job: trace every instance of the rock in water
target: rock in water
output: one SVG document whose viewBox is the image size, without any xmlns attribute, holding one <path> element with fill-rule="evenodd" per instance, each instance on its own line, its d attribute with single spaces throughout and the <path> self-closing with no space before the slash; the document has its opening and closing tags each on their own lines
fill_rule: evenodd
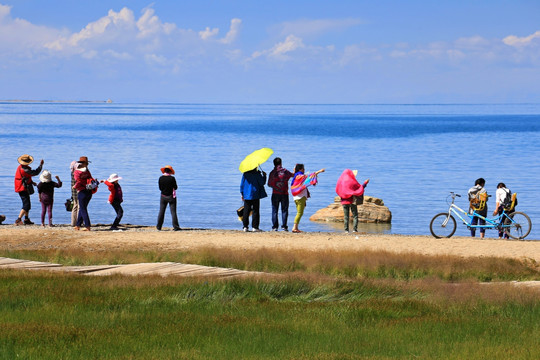
<svg viewBox="0 0 540 360">
<path fill-rule="evenodd" d="M 384 203 L 382 199 L 376 198 L 369 196 L 364 196 L 364 201 L 363 205 L 358 205 L 358 211 L 359 223 L 391 223 L 392 215 L 388 207 L 384 206 Z M 326 222 L 344 222 L 344 216 L 340 197 L 335 197 L 334 202 L 327 207 L 319 210 L 313 215 L 310 218 L 311 221 Z M 352 223 L 352 213 L 350 216 L 350 220 Z"/>
</svg>

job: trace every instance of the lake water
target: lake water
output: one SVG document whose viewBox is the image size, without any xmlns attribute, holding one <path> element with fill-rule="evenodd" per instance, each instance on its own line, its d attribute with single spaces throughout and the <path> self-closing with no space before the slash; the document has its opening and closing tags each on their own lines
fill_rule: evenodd
<svg viewBox="0 0 540 360">
<path fill-rule="evenodd" d="M 69 223 L 69 216 L 62 204 L 70 195 L 69 162 L 87 155 L 92 162 L 90 168 L 95 178 L 104 179 L 115 172 L 124 178 L 121 182 L 124 192 L 124 223 L 155 225 L 159 204 L 158 180 L 161 166 L 169 164 L 175 168 L 179 191 L 179 218 L 181 227 L 232 229 L 242 229 L 234 211 L 241 205 L 239 186 L 241 175 L 237 167 L 244 156 L 261 147 L 270 147 L 291 171 L 298 162 L 304 163 L 308 172 L 326 168 L 312 194 L 300 227 L 308 231 L 334 231 L 342 228 L 308 221 L 309 216 L 333 201 L 336 180 L 345 168 L 358 169 L 358 180 L 371 179 L 365 194 L 382 198 L 393 214 L 392 225 L 366 226 L 360 230 L 401 234 L 429 234 L 429 223 L 433 215 L 447 209 L 446 198 L 450 190 L 464 195 L 457 204 L 467 208 L 466 193 L 478 177 L 485 178 L 488 192 L 494 195 L 497 183 L 504 182 L 519 198 L 519 209 L 531 217 L 533 229 L 529 239 L 540 239 L 538 200 L 540 196 L 540 108 L 540 104 L 498 105 L 233 105 L 155 104 L 41 103 L 0 103 L 0 212 L 8 216 L 6 223 L 13 223 L 21 207 L 20 199 L 13 189 L 13 178 L 17 165 L 17 157 L 25 153 L 33 155 L 37 164 L 42 157 L 45 161 L 44 168 L 59 176 L 66 184 L 55 193 L 54 222 Z M 107 203 L 108 190 L 102 186 L 91 201 L 89 211 L 93 223 L 111 223 L 115 212 Z M 270 230 L 270 198 L 261 201 L 261 229 Z M 31 219 L 38 223 L 41 206 L 35 194 L 32 199 Z M 291 196 L 290 227 L 296 212 Z M 268 172 L 272 169 L 272 158 L 261 167 Z M 466 227 L 460 226 L 457 234 L 467 235 Z M 167 213 L 164 226 L 170 226 L 170 217 Z M 494 237 L 498 234 L 491 229 L 486 235 Z M 494 209 L 494 196 L 489 205 Z"/>
</svg>

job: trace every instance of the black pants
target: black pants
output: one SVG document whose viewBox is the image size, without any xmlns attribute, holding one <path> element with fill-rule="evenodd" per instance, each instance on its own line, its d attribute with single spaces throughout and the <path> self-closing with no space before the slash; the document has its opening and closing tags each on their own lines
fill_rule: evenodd
<svg viewBox="0 0 540 360">
<path fill-rule="evenodd" d="M 164 221 L 165 211 L 168 204 L 171 212 L 173 228 L 176 229 L 180 229 L 179 225 L 176 211 L 177 203 L 177 199 L 171 195 L 172 196 L 167 196 L 161 195 L 160 200 L 160 209 L 157 222 L 156 229 L 161 230 Z"/>
<path fill-rule="evenodd" d="M 120 202 L 112 202 L 111 204 L 115 211 L 117 215 L 112 225 L 113 227 L 117 227 L 120 223 L 121 220 L 123 216 L 123 209 Z"/>
<path fill-rule="evenodd" d="M 244 200 L 243 226 L 245 228 L 249 228 L 249 216 L 252 211 L 252 226 L 255 230 L 259 228 L 260 216 L 260 198 L 255 200 Z"/>
</svg>

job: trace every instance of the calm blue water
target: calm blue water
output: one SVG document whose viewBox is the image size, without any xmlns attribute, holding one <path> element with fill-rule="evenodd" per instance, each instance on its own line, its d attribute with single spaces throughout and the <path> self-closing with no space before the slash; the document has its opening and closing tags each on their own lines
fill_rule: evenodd
<svg viewBox="0 0 540 360">
<path fill-rule="evenodd" d="M 328 170 L 319 177 L 320 184 L 313 190 L 300 228 L 310 231 L 335 231 L 330 225 L 312 223 L 307 219 L 318 209 L 326 206 L 333 200 L 336 180 L 345 168 L 359 169 L 359 180 L 371 178 L 367 194 L 383 199 L 394 215 L 391 226 L 371 226 L 362 230 L 402 234 L 429 234 L 429 221 L 434 214 L 448 209 L 445 200 L 449 190 L 465 195 L 477 177 L 485 177 L 487 191 L 494 196 L 496 184 L 501 181 L 519 196 L 519 211 L 527 212 L 534 223 L 530 239 L 540 239 L 539 181 L 540 171 L 540 104 L 506 105 L 208 105 L 174 104 L 0 103 L 0 212 L 8 216 L 7 224 L 13 222 L 21 206 L 19 197 L 13 190 L 13 178 L 19 154 L 28 153 L 45 161 L 45 167 L 67 183 L 57 191 L 54 219 L 58 223 L 69 223 L 69 216 L 62 204 L 69 195 L 69 163 L 83 155 L 92 161 L 90 168 L 94 176 L 102 179 L 117 171 L 123 178 L 125 222 L 154 226 L 159 204 L 158 177 L 162 166 L 169 164 L 175 168 L 179 185 L 179 216 L 182 227 L 241 229 L 234 210 L 241 205 L 239 186 L 241 176 L 237 167 L 245 155 L 261 147 L 271 147 L 291 171 L 297 161 L 304 163 L 308 172 L 324 168 Z M 92 223 L 111 223 L 115 212 L 107 203 L 108 190 L 102 187 L 89 205 Z M 268 197 L 262 201 L 261 229 L 270 230 L 270 201 Z M 39 222 L 40 205 L 37 196 L 33 196 L 32 220 Z M 296 212 L 291 204 L 289 225 Z M 272 167 L 270 161 L 262 167 L 269 173 Z M 457 205 L 467 208 L 463 197 Z M 457 234 L 467 234 L 462 225 Z M 170 227 L 170 218 L 167 214 L 165 225 Z M 487 236 L 498 235 L 492 230 Z"/>
</svg>

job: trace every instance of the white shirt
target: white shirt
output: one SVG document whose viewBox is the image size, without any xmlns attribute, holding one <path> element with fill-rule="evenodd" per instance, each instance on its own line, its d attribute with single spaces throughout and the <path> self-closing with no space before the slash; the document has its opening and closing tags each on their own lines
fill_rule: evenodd
<svg viewBox="0 0 540 360">
<path fill-rule="evenodd" d="M 510 190 L 506 188 L 498 188 L 496 191 L 495 199 L 497 204 L 502 205 L 508 193 L 510 193 Z"/>
</svg>

